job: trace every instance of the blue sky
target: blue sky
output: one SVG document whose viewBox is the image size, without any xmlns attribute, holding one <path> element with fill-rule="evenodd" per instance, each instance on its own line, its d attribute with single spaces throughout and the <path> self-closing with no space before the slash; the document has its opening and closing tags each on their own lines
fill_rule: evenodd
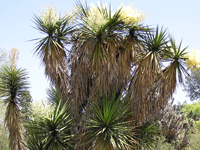
<svg viewBox="0 0 200 150">
<path fill-rule="evenodd" d="M 18 64 L 18 67 L 26 68 L 29 74 L 30 87 L 31 94 L 34 100 L 40 100 L 46 98 L 46 89 L 49 84 L 44 74 L 44 68 L 41 63 L 40 59 L 36 56 L 34 56 L 34 52 L 35 42 L 29 40 L 33 39 L 43 37 L 43 35 L 33 28 L 34 24 L 32 21 L 34 14 L 38 14 L 44 7 L 53 4 L 56 8 L 62 12 L 67 12 L 70 8 L 73 9 L 76 1 L 62 0 L 0 0 L 0 16 L 1 20 L 0 27 L 0 48 L 8 52 L 12 47 L 16 47 L 19 49 L 20 53 Z M 198 51 L 200 48 L 200 37 L 199 39 L 200 31 L 200 10 L 199 8 L 200 4 L 200 0 L 170 0 L 166 1 L 154 0 L 125 0 L 121 1 L 117 0 L 102 0 L 103 3 L 111 4 L 114 11 L 122 4 L 127 5 L 133 3 L 136 8 L 145 12 L 146 14 L 146 19 L 144 23 L 155 27 L 158 25 L 168 29 L 168 32 L 173 35 L 177 42 L 183 39 L 183 46 L 189 46 L 188 50 L 189 50 L 195 47 Z M 175 95 L 175 102 L 179 101 L 190 100 L 184 96 L 187 95 L 180 89 L 183 87 L 179 87 L 179 89 Z M 92 3 L 96 4 L 97 1 L 88 0 L 87 2 L 88 4 Z M 80 0 L 84 2 L 86 0 Z"/>
</svg>

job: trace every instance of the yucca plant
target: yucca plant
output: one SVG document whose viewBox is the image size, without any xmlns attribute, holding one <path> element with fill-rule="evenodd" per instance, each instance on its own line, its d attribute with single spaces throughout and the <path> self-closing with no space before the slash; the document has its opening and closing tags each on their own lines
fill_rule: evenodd
<svg viewBox="0 0 200 150">
<path fill-rule="evenodd" d="M 127 121 L 128 116 L 131 114 L 127 101 L 121 99 L 121 97 L 116 97 L 114 92 L 113 97 L 98 97 L 95 102 L 91 101 L 91 113 L 87 119 L 86 124 L 86 132 L 84 133 L 83 140 L 82 140 L 84 144 L 89 145 L 89 149 L 104 150 L 115 150 L 120 149 L 118 150 L 127 149 L 132 149 L 137 143 L 135 139 L 133 138 L 134 134 L 134 132 L 132 132 L 133 128 L 129 126 L 130 121 Z"/>
<path fill-rule="evenodd" d="M 143 123 L 142 125 L 135 127 L 134 131 L 135 133 L 135 137 L 137 140 L 139 144 L 138 145 L 138 149 L 146 150 L 153 149 L 156 145 L 157 139 L 161 137 L 160 136 L 161 130 L 159 125 L 155 120 L 151 120 L 151 121 Z"/>
<path fill-rule="evenodd" d="M 49 77 L 54 85 L 60 90 L 63 98 L 70 96 L 69 101 L 75 108 L 73 115 L 77 117 L 78 127 L 72 131 L 78 135 L 84 134 L 90 142 L 87 142 L 82 139 L 77 142 L 77 146 L 82 141 L 88 143 L 85 149 L 89 146 L 90 148 L 113 149 L 128 148 L 131 143 L 129 138 L 125 139 L 128 144 L 126 147 L 125 141 L 121 140 L 117 146 L 118 141 L 116 137 L 122 138 L 116 134 L 114 140 L 109 137 L 105 136 L 108 139 L 106 144 L 99 136 L 95 137 L 94 133 L 97 134 L 94 130 L 92 123 L 88 119 L 87 128 L 84 122 L 88 116 L 95 118 L 97 111 L 91 108 L 103 107 L 103 98 L 101 98 L 102 103 L 97 99 L 107 94 L 108 106 L 115 102 L 120 103 L 124 102 L 129 103 L 130 111 L 135 113 L 129 116 L 126 121 L 129 121 L 130 129 L 137 125 L 141 125 L 150 120 L 168 101 L 172 96 L 177 84 L 177 75 L 180 80 L 184 73 L 187 75 L 184 66 L 185 61 L 184 54 L 185 49 L 182 50 L 180 45 L 177 47 L 166 30 L 158 27 L 154 30 L 141 23 L 144 18 L 144 14 L 132 7 L 122 7 L 115 12 L 111 11 L 111 7 L 101 4 L 88 6 L 87 3 L 85 5 L 77 1 L 76 9 L 73 13 L 74 19 L 72 24 L 62 19 L 58 19 L 52 23 L 52 20 L 56 15 L 49 12 L 44 14 L 48 19 L 44 20 L 41 16 L 34 18 L 38 29 L 48 36 L 43 39 L 38 41 L 39 45 L 36 48 L 36 53 L 38 53 L 45 65 L 46 73 Z M 70 52 L 65 51 L 66 43 L 70 44 Z M 123 100 L 118 102 L 118 97 L 122 94 Z M 111 98 L 115 90 L 115 101 Z M 170 62 L 168 66 L 162 63 L 166 61 Z M 62 33 L 59 37 L 57 32 Z M 67 30 L 61 30 L 62 27 Z M 124 130 L 124 124 L 121 124 Z M 104 137 L 104 131 L 101 132 Z"/>
<path fill-rule="evenodd" d="M 30 134 L 26 136 L 26 143 L 27 141 L 26 146 L 29 150 L 47 150 L 44 148 L 44 144 L 43 139 L 42 139 L 38 136 L 36 134 L 32 134 L 37 131 L 33 128 L 34 129 L 28 129 L 28 131 Z"/>
<path fill-rule="evenodd" d="M 38 40 L 37 45 L 35 49 L 35 53 L 41 58 L 43 63 L 45 67 L 45 73 L 47 76 L 56 87 L 60 90 L 61 94 L 65 95 L 68 87 L 68 80 L 69 80 L 66 61 L 67 56 L 65 47 L 64 46 L 69 42 L 68 39 L 72 31 L 73 27 L 69 26 L 69 21 L 71 17 L 69 16 L 62 16 L 64 17 L 59 16 L 53 7 L 51 7 L 46 10 L 46 14 L 41 14 L 39 17 L 37 16 L 34 17 L 34 22 L 36 25 L 36 29 L 40 32 L 45 35 L 45 37 L 41 39 L 36 39 L 34 40 Z"/>
<path fill-rule="evenodd" d="M 4 66 L 1 72 L 0 77 L 0 94 L 3 102 L 6 107 L 6 110 L 4 122 L 9 132 L 9 147 L 13 150 L 18 150 L 16 149 L 23 150 L 24 148 L 23 129 L 23 125 L 21 120 L 20 105 L 20 97 L 27 91 L 28 85 L 27 79 L 28 79 L 26 71 L 22 69 L 19 69 L 14 66 Z"/>
<path fill-rule="evenodd" d="M 118 69 L 116 59 L 116 50 L 119 46 L 121 37 L 116 31 L 120 31 L 122 27 L 122 22 L 119 18 L 120 14 L 120 11 L 118 11 L 111 16 L 111 8 L 108 8 L 102 5 L 98 5 L 97 7 L 93 9 L 78 3 L 77 6 L 80 10 L 77 15 L 78 21 L 77 37 L 73 42 L 72 48 L 71 63 L 71 84 L 72 92 L 76 105 L 86 105 L 89 95 L 94 96 L 98 93 L 106 95 L 108 94 L 112 95 L 113 91 L 119 89 L 114 85 L 121 84 L 119 81 Z M 116 74 L 116 76 L 110 76 L 110 74 Z"/>
<path fill-rule="evenodd" d="M 26 127 L 28 130 L 28 136 L 27 147 L 33 149 L 37 147 L 38 149 L 42 148 L 43 149 L 50 150 L 54 150 L 54 149 L 58 150 L 71 149 L 73 148 L 73 139 L 74 135 L 72 133 L 71 135 L 72 123 L 74 122 L 74 118 L 71 117 L 72 110 L 71 107 L 67 101 L 63 106 L 63 103 L 60 98 L 59 102 L 55 108 L 55 109 L 49 118 L 39 118 L 35 121 L 33 120 L 28 123 Z"/>
<path fill-rule="evenodd" d="M 165 97 L 167 98 L 172 97 L 172 95 L 174 92 L 176 88 L 177 83 L 181 83 L 182 84 L 184 79 L 183 78 L 184 75 L 189 76 L 188 71 L 187 73 L 185 61 L 186 60 L 185 56 L 187 47 L 183 48 L 182 45 L 182 41 L 177 47 L 175 40 L 172 38 L 170 38 L 170 48 L 164 52 L 164 56 L 170 61 L 170 65 L 163 70 L 163 74 L 165 82 L 163 83 L 166 85 L 162 87 L 165 88 L 165 92 L 169 94 L 169 97 Z M 178 79 L 177 81 L 177 77 L 178 75 Z"/>
<path fill-rule="evenodd" d="M 47 98 L 48 102 L 52 104 L 57 106 L 62 98 L 60 93 L 55 87 L 51 86 L 48 90 L 47 88 L 47 95 L 48 97 Z"/>
<path fill-rule="evenodd" d="M 36 51 L 42 59 L 46 66 L 46 70 L 52 71 L 52 75 L 48 75 L 55 85 L 60 87 L 61 93 L 66 93 L 63 95 L 72 95 L 70 101 L 74 103 L 77 107 L 77 112 L 81 113 L 88 103 L 87 99 L 93 97 L 95 98 L 97 94 L 110 95 L 116 90 L 118 97 L 123 90 L 130 95 L 128 97 L 132 99 L 132 103 L 136 103 L 134 110 L 137 109 L 139 115 L 135 118 L 141 121 L 148 120 L 149 114 L 166 104 L 171 95 L 174 91 L 175 82 L 169 85 L 164 84 L 177 78 L 173 75 L 170 79 L 169 71 L 162 70 L 162 63 L 165 58 L 172 59 L 176 57 L 167 54 L 169 47 L 176 48 L 171 41 L 165 29 L 157 27 L 155 32 L 147 26 L 145 26 L 140 23 L 144 18 L 143 14 L 134 9 L 123 7 L 112 13 L 111 8 L 103 4 L 92 5 L 88 8 L 87 2 L 84 6 L 81 2 L 77 2 L 76 9 L 74 13 L 75 19 L 74 24 L 69 23 L 70 17 L 66 18 L 58 17 L 52 8 L 48 10 L 46 14 L 35 17 L 35 22 L 38 30 L 47 35 L 44 39 L 38 41 L 38 45 Z M 71 44 L 71 49 L 70 53 L 66 53 L 65 48 L 65 43 Z M 156 99 L 151 99 L 149 95 L 155 95 L 159 93 L 160 96 Z M 59 69 L 60 65 L 65 63 L 68 57 L 69 66 L 65 65 Z M 170 65 L 166 70 L 172 70 L 174 65 Z M 183 72 L 174 72 L 181 77 Z M 173 90 L 163 90 L 166 87 Z M 127 14 L 136 14 L 131 16 Z M 66 72 L 69 68 L 70 72 Z M 183 52 L 180 60 L 182 59 Z"/>
<path fill-rule="evenodd" d="M 163 101 L 167 102 L 167 99 L 159 99 L 159 103 L 157 103 L 157 106 L 155 105 L 156 101 L 156 99 L 149 98 L 149 96 L 151 97 L 156 94 L 155 93 L 157 86 L 153 86 L 158 83 L 157 80 L 158 75 L 161 71 L 162 63 L 162 54 L 168 47 L 167 42 L 168 44 L 168 36 L 166 32 L 167 31 L 162 28 L 160 30 L 157 26 L 155 33 L 147 32 L 145 38 L 144 44 L 146 45 L 141 57 L 137 60 L 134 64 L 135 67 L 133 72 L 132 79 L 131 79 L 128 91 L 129 91 L 131 95 L 130 96 L 132 100 L 133 101 L 130 102 L 135 104 L 133 109 L 140 114 L 136 116 L 135 116 L 138 121 L 141 120 L 148 120 L 149 115 L 153 113 L 156 109 L 163 105 L 164 103 Z M 159 94 L 162 95 L 161 91 L 159 91 Z"/>
</svg>

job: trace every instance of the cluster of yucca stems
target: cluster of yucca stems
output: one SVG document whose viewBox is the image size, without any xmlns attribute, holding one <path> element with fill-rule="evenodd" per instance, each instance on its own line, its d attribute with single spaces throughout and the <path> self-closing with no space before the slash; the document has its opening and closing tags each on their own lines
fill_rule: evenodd
<svg viewBox="0 0 200 150">
<path fill-rule="evenodd" d="M 172 97 L 178 83 L 183 83 L 183 76 L 188 75 L 185 63 L 186 59 L 185 54 L 186 48 L 182 48 L 181 43 L 177 46 L 173 38 L 162 28 L 157 27 L 154 30 L 140 22 L 144 20 L 143 15 L 131 7 L 127 8 L 121 7 L 114 14 L 109 6 L 99 4 L 96 6 L 87 7 L 89 5 L 78 2 L 76 9 L 72 14 L 58 17 L 53 8 L 47 9 L 47 13 L 33 17 L 38 30 L 47 36 L 39 40 L 35 49 L 35 53 L 39 55 L 45 67 L 45 73 L 60 94 L 63 104 L 67 101 L 69 106 L 73 108 L 70 114 L 64 118 L 71 121 L 60 122 L 62 128 L 66 122 L 71 123 L 65 126 L 71 130 L 66 130 L 64 141 L 60 140 L 60 149 L 73 146 L 69 139 L 72 138 L 75 144 L 76 149 L 132 149 L 141 148 L 141 145 L 151 148 L 150 144 L 157 132 L 150 132 L 155 129 L 154 126 L 142 126 L 164 107 Z M 59 137 L 59 133 L 60 125 L 51 123 L 57 118 L 54 116 L 50 120 L 46 119 L 45 123 L 40 122 L 37 127 L 41 131 L 49 126 L 50 123 L 53 135 L 46 135 L 45 141 L 49 143 L 42 145 L 46 148 L 58 147 L 55 141 L 51 140 L 54 134 Z M 76 139 L 78 134 L 81 138 Z M 74 128 L 70 125 L 77 125 Z M 71 122 L 75 117 L 75 122 Z M 136 126 L 142 127 L 136 129 Z M 141 130 L 145 129 L 145 133 Z"/>
</svg>

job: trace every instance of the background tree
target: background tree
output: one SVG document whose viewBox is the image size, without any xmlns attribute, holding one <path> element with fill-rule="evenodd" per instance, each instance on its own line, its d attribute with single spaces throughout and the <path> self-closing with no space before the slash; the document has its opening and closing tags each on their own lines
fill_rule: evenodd
<svg viewBox="0 0 200 150">
<path fill-rule="evenodd" d="M 4 121 L 3 123 L 5 112 L 5 108 L 2 104 L 2 101 L 0 101 L 0 149 L 3 150 L 8 150 L 9 148 L 9 140 L 7 136 L 7 132 L 8 132 L 4 127 Z"/>
<path fill-rule="evenodd" d="M 173 105 L 174 108 L 176 112 L 177 113 L 181 112 L 184 107 L 184 106 L 187 102 L 188 101 L 184 101 L 182 104 L 179 100 L 178 103 Z"/>
<path fill-rule="evenodd" d="M 22 116 L 22 121 L 24 122 L 28 120 L 29 118 L 30 120 L 30 116 L 27 114 L 31 114 L 29 113 L 30 111 L 30 106 L 33 100 L 32 99 L 30 92 L 27 90 L 28 91 L 24 91 L 20 97 L 19 100 L 20 98 L 20 102 L 19 104 Z"/>
<path fill-rule="evenodd" d="M 0 70 L 2 70 L 2 66 L 5 65 L 6 55 L 6 53 L 2 50 L 0 48 Z M 3 125 L 4 116 L 5 112 L 5 106 L 4 108 L 1 100 L 0 101 L 0 109 L 1 107 L 0 112 L 0 124 Z"/>
<path fill-rule="evenodd" d="M 184 103 L 186 104 L 184 104 L 184 109 L 183 107 L 182 111 L 189 113 L 192 111 L 194 116 L 194 120 L 198 121 L 199 119 L 200 121 L 200 101 L 196 101 L 198 102 L 194 102 L 191 104 Z"/>
<path fill-rule="evenodd" d="M 191 104 L 190 104 L 185 103 L 184 105 L 184 109 L 183 107 L 182 111 L 188 114 L 190 114 L 191 118 L 193 118 L 195 123 L 195 128 L 200 129 L 200 101 L 196 101 L 198 102 L 194 102 Z"/>
<path fill-rule="evenodd" d="M 200 75 L 199 71 L 194 71 L 196 72 L 191 72 L 191 76 L 188 76 L 186 79 L 186 80 L 185 84 L 184 89 L 187 93 L 187 96 L 191 97 L 190 98 L 190 100 L 198 100 L 200 97 Z"/>
</svg>

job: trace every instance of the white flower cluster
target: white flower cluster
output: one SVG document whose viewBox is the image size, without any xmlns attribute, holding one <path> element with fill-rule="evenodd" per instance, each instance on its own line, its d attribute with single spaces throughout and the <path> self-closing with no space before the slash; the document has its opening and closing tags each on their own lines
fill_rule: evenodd
<svg viewBox="0 0 200 150">
<path fill-rule="evenodd" d="M 58 20 L 59 22 L 59 16 L 57 15 L 58 11 L 54 8 L 56 7 L 50 6 L 48 7 L 46 7 L 44 8 L 42 13 L 39 13 L 39 16 L 45 24 L 55 24 Z"/>
<path fill-rule="evenodd" d="M 47 101 L 33 101 L 35 102 L 31 103 L 31 117 L 33 120 L 37 120 L 39 116 L 40 117 L 45 118 L 50 118 L 50 117 L 54 110 L 54 106 L 52 104 L 48 104 Z"/>
<path fill-rule="evenodd" d="M 141 22 L 144 21 L 146 16 L 144 12 L 140 11 L 133 6 L 133 4 L 131 4 L 127 6 L 122 5 L 121 10 L 121 15 L 120 19 L 123 19 L 125 23 L 126 24 L 137 25 Z"/>
<path fill-rule="evenodd" d="M 103 6 L 101 7 L 100 3 L 97 3 L 97 7 L 95 7 L 92 3 L 90 7 L 90 8 L 87 13 L 88 13 L 88 15 L 86 19 L 86 23 L 87 22 L 89 26 L 93 28 L 93 30 L 98 31 L 102 26 L 103 25 L 107 22 L 108 19 L 106 15 L 104 14 L 106 13 L 102 13 L 101 10 L 103 11 L 106 10 L 107 5 L 105 4 L 101 5 Z"/>
<path fill-rule="evenodd" d="M 192 50 L 185 55 L 185 58 L 187 58 L 186 63 L 188 67 L 187 69 L 189 70 L 190 69 L 193 71 L 195 71 L 199 69 L 200 69 L 200 51 L 197 51 L 194 49 Z"/>
</svg>

